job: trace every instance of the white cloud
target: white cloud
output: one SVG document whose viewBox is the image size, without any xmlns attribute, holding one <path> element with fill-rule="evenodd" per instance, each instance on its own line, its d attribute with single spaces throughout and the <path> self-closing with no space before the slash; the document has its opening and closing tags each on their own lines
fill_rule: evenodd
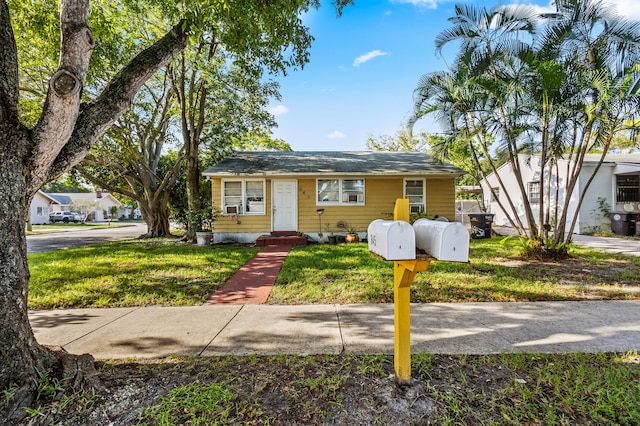
<svg viewBox="0 0 640 426">
<path fill-rule="evenodd" d="M 551 3 L 545 6 L 534 4 L 530 1 L 522 0 L 514 0 L 510 5 L 529 6 L 535 9 L 538 14 L 549 13 L 555 13 L 556 9 L 555 5 Z"/>
<path fill-rule="evenodd" d="M 393 0 L 391 1 L 395 3 L 406 4 L 410 4 L 421 7 L 425 7 L 428 8 L 433 9 L 437 8 L 438 4 L 441 3 L 452 1 L 453 0 Z"/>
<path fill-rule="evenodd" d="M 388 52 L 384 52 L 379 50 L 375 50 L 360 56 L 356 58 L 353 64 L 354 68 L 370 60 L 380 56 L 384 56 L 389 54 Z"/>
<path fill-rule="evenodd" d="M 338 130 L 336 130 L 331 133 L 327 135 L 327 138 L 332 139 L 332 140 L 345 138 L 346 136 L 344 133 Z"/>
<path fill-rule="evenodd" d="M 269 112 L 270 113 L 275 116 L 283 115 L 288 113 L 288 108 L 283 105 L 278 105 L 274 107 L 273 107 L 268 110 Z"/>
<path fill-rule="evenodd" d="M 640 20 L 640 0 L 606 0 L 603 2 L 613 5 L 619 15 L 627 19 L 634 20 Z"/>
</svg>

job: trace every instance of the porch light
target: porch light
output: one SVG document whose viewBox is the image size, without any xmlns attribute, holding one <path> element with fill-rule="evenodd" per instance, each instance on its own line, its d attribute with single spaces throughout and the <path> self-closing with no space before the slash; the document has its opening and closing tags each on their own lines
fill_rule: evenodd
<svg viewBox="0 0 640 426">
<path fill-rule="evenodd" d="M 318 235 L 321 239 L 323 235 L 322 230 L 321 215 L 323 214 L 324 210 L 324 209 L 320 208 L 322 209 L 317 209 L 316 212 L 318 214 L 319 218 L 319 231 Z"/>
</svg>

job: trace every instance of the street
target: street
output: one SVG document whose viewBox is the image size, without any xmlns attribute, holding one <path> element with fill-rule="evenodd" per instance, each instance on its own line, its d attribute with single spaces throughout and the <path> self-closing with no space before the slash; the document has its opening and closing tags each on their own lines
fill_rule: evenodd
<svg viewBox="0 0 640 426">
<path fill-rule="evenodd" d="M 40 253 L 62 249 L 78 247 L 110 241 L 124 240 L 136 238 L 146 232 L 147 228 L 146 224 L 142 223 L 128 226 L 96 229 L 86 229 L 74 231 L 63 231 L 59 232 L 27 236 L 27 251 L 29 254 L 34 253 Z"/>
</svg>

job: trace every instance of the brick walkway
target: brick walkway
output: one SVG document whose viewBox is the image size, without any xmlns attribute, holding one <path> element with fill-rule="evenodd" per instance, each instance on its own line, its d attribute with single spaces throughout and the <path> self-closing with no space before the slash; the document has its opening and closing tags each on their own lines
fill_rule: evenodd
<svg viewBox="0 0 640 426">
<path fill-rule="evenodd" d="M 205 305 L 222 304 L 262 304 L 266 302 L 272 287 L 291 246 L 278 246 L 273 245 L 265 247 L 242 267 L 205 302 Z"/>
</svg>

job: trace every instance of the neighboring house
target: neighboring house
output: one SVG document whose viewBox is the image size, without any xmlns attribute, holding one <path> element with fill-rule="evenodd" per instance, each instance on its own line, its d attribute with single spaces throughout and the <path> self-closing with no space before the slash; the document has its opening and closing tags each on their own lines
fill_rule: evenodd
<svg viewBox="0 0 640 426">
<path fill-rule="evenodd" d="M 115 218 L 120 217 L 120 211 L 122 204 L 111 194 L 97 190 L 96 192 L 84 193 L 46 193 L 47 196 L 55 200 L 57 203 L 51 205 L 50 211 L 74 211 L 87 214 L 87 220 L 100 221 L 105 221 L 108 217 L 104 215 L 106 210 L 108 216 L 111 216 L 111 211 L 114 206 L 118 209 Z"/>
<path fill-rule="evenodd" d="M 605 211 L 607 205 L 609 211 L 640 212 L 640 154 L 611 154 L 607 156 L 587 190 L 584 200 L 578 213 L 578 221 L 573 232 L 580 233 L 587 233 L 610 223 L 608 216 Z M 489 212 L 495 214 L 494 225 L 511 226 L 508 219 L 496 201 L 497 197 L 508 208 L 505 193 L 509 193 L 517 209 L 518 214 L 523 223 L 528 226 L 524 213 L 522 197 L 511 166 L 508 162 L 497 170 L 506 188 L 499 187 L 495 174 L 491 174 L 482 182 L 484 202 Z M 551 191 L 552 203 L 555 199 L 555 184 L 557 176 L 559 184 L 558 198 L 561 208 L 568 195 L 570 199 L 566 231 L 568 231 L 577 208 L 579 197 L 585 191 L 585 187 L 599 161 L 601 154 L 587 154 L 575 188 L 572 194 L 567 194 L 565 188 L 569 168 L 574 167 L 574 161 L 562 160 L 558 161 L 558 175 L 554 172 L 551 177 Z M 540 170 L 540 156 L 520 154 L 519 159 L 522 171 L 522 179 L 527 191 L 534 215 L 538 218 L 540 193 Z M 545 173 L 545 180 L 549 179 L 547 167 Z"/>
<path fill-rule="evenodd" d="M 205 171 L 203 175 L 212 181 L 213 209 L 222 211 L 222 215 L 215 223 L 214 241 L 253 242 L 264 233 L 293 232 L 303 233 L 316 240 L 325 240 L 328 235 L 335 233 L 344 234 L 350 228 L 355 228 L 361 236 L 365 235 L 371 221 L 382 218 L 391 219 L 396 199 L 405 197 L 409 199 L 412 212 L 423 212 L 455 220 L 455 178 L 467 172 L 447 164 L 439 164 L 426 154 L 405 152 L 320 152 L 239 152 Z"/>
<path fill-rule="evenodd" d="M 58 208 L 52 208 L 53 205 L 59 205 L 58 201 L 42 191 L 38 191 L 31 202 L 30 209 L 30 221 L 32 225 L 41 224 L 47 224 L 49 221 L 49 211 L 61 210 Z"/>
</svg>

